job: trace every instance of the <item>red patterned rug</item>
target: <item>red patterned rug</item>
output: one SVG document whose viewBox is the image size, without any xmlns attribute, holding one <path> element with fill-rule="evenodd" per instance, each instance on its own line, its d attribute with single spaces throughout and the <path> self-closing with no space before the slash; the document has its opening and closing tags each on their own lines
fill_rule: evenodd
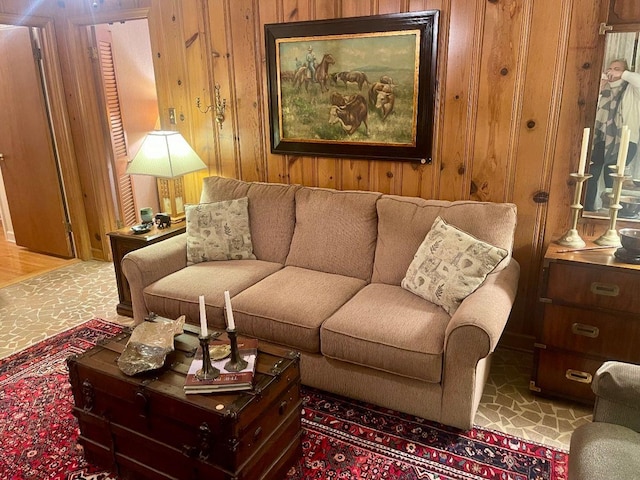
<svg viewBox="0 0 640 480">
<path fill-rule="evenodd" d="M 493 431 L 477 428 L 464 432 L 421 419 L 303 387 L 303 458 L 287 475 L 286 480 L 313 479 L 380 479 L 479 480 L 488 479 L 511 480 L 567 480 L 567 453 Z M 66 359 L 69 355 L 82 353 L 104 338 L 110 337 L 122 331 L 118 325 L 96 319 L 47 340 L 0 361 L 0 479 L 23 480 L 29 479 L 104 480 L 114 478 L 83 461 L 82 448 L 77 445 L 78 428 L 76 419 L 71 413 L 73 401 L 67 374 Z"/>
</svg>

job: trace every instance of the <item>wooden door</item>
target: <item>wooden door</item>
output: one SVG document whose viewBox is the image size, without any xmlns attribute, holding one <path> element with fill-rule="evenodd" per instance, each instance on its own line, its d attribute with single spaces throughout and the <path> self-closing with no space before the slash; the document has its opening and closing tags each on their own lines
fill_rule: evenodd
<svg viewBox="0 0 640 480">
<path fill-rule="evenodd" d="M 12 223 L 17 244 L 34 251 L 69 258 L 74 256 L 68 225 L 67 216 L 53 142 L 47 107 L 42 85 L 39 57 L 35 53 L 29 27 L 8 27 L 0 29 L 0 102 L 2 106 L 0 117 L 0 164 Z"/>
</svg>

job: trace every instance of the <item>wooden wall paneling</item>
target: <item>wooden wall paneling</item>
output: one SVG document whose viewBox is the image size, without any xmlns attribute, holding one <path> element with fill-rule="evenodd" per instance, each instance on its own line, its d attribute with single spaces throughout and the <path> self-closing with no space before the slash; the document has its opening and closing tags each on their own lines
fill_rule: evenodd
<svg viewBox="0 0 640 480">
<path fill-rule="evenodd" d="M 517 162 L 513 187 L 512 200 L 518 207 L 518 225 L 514 241 L 514 256 L 521 266 L 521 272 L 518 297 L 505 333 L 505 339 L 511 345 L 524 350 L 531 350 L 534 338 L 533 315 L 537 306 L 537 296 L 526 294 L 537 289 L 543 252 L 543 232 L 540 227 L 547 210 L 547 203 L 538 203 L 535 196 L 542 192 L 548 194 L 555 141 L 558 131 L 560 91 L 564 73 L 558 66 L 565 63 L 571 8 L 570 3 L 553 0 L 537 0 L 524 3 L 523 28 L 527 30 L 528 39 L 522 43 L 526 50 L 523 54 L 526 63 L 522 78 L 519 83 L 523 89 L 521 120 L 518 124 L 518 130 L 514 135 Z"/>
<path fill-rule="evenodd" d="M 189 100 L 189 90 L 187 86 L 189 82 L 189 75 L 187 66 L 186 39 L 183 27 L 184 23 L 182 7 L 186 5 L 191 5 L 190 13 L 194 12 L 192 1 L 171 0 L 169 1 L 158 1 L 159 8 L 158 12 L 162 31 L 162 49 L 160 53 L 159 63 L 162 67 L 162 82 L 168 89 L 168 95 L 161 101 L 159 95 L 159 109 L 163 128 L 180 131 L 187 141 L 193 146 L 192 118 L 194 110 L 192 104 Z M 182 178 L 184 203 L 198 203 L 200 195 L 199 174 L 188 174 Z M 175 108 L 176 125 L 171 125 L 169 121 L 169 108 Z M 174 182 L 179 185 L 180 180 L 176 178 Z"/>
<path fill-rule="evenodd" d="M 260 97 L 263 107 L 262 106 L 265 134 L 263 140 L 263 150 L 265 153 L 265 181 L 273 183 L 288 183 L 286 175 L 286 157 L 282 155 L 276 155 L 271 152 L 271 140 L 269 102 L 269 90 L 268 79 L 266 73 L 266 49 L 264 31 L 264 26 L 268 24 L 281 23 L 285 19 L 295 20 L 298 13 L 298 1 L 294 0 L 290 2 L 278 0 L 266 0 L 259 3 L 259 33 L 258 49 L 260 56 L 260 64 L 264 74 L 262 77 L 262 93 Z M 301 2 L 304 6 L 307 2 Z"/>
<path fill-rule="evenodd" d="M 471 198 L 475 200 L 500 202 L 510 200 L 508 189 L 510 181 L 507 175 L 510 170 L 510 149 L 511 135 L 517 126 L 520 102 L 522 98 L 514 98 L 519 74 L 521 70 L 518 55 L 521 43 L 522 14 L 523 0 L 512 0 L 508 2 L 487 3 L 484 18 L 484 32 L 482 43 L 481 64 L 477 116 L 472 154 L 472 193 Z"/>
<path fill-rule="evenodd" d="M 202 0 L 182 0 L 179 5 L 180 11 L 177 17 L 180 22 L 181 41 L 184 52 L 185 76 L 183 81 L 185 102 L 184 109 L 181 113 L 176 112 L 176 121 L 181 125 L 180 130 L 192 147 L 207 166 L 211 163 L 210 157 L 212 152 L 211 137 L 211 115 L 201 113 L 196 106 L 196 97 L 200 97 L 204 109 L 209 105 L 208 84 L 209 73 L 204 45 L 204 28 L 202 16 Z M 184 190 L 187 194 L 186 203 L 197 203 L 200 199 L 200 195 L 203 178 L 209 175 L 209 169 L 192 173 L 183 177 Z"/>
<path fill-rule="evenodd" d="M 443 41 L 447 40 L 446 49 L 440 49 L 438 66 L 440 82 L 439 92 L 442 111 L 440 119 L 442 143 L 438 155 L 434 157 L 432 166 L 420 166 L 423 171 L 423 179 L 417 186 L 422 197 L 428 198 L 430 187 L 428 181 L 431 174 L 438 183 L 431 195 L 436 198 L 452 200 L 469 198 L 469 191 L 472 162 L 471 151 L 473 146 L 476 116 L 481 52 L 483 47 L 482 41 L 483 5 L 482 1 L 451 0 L 448 16 L 441 16 L 439 33 Z M 402 193 L 411 195 L 412 191 L 405 186 Z M 448 24 L 444 23 L 448 17 Z"/>
<path fill-rule="evenodd" d="M 337 189 L 340 182 L 340 175 L 339 162 L 333 158 L 318 158 L 316 163 L 317 167 L 317 186 L 327 188 L 332 188 Z"/>
<path fill-rule="evenodd" d="M 581 147 L 583 128 L 593 126 L 598 92 L 599 73 L 605 38 L 598 36 L 599 25 L 606 18 L 607 12 L 605 2 L 595 3 L 589 0 L 573 0 L 570 29 L 563 75 L 559 122 L 550 182 L 550 201 L 558 208 L 549 208 L 543 222 L 545 247 L 565 233 L 570 224 L 571 212 L 569 207 L 573 201 L 574 187 L 569 173 L 576 171 Z M 580 222 L 584 225 L 597 224 L 597 236 L 604 232 L 609 221 L 583 218 Z"/>
<path fill-rule="evenodd" d="M 438 41 L 436 73 L 436 82 L 434 118 L 434 126 L 425 134 L 432 135 L 432 164 L 422 164 L 415 162 L 403 162 L 399 167 L 398 181 L 399 188 L 396 193 L 402 195 L 415 196 L 428 199 L 437 198 L 439 190 L 440 170 L 443 138 L 444 114 L 444 103 L 443 90 L 445 86 L 447 63 L 448 42 L 450 31 L 450 24 L 451 0 L 403 0 L 401 7 L 401 11 L 439 10 Z"/>
<path fill-rule="evenodd" d="M 237 164 L 236 145 L 236 140 L 238 125 L 236 119 L 236 111 L 231 86 L 234 81 L 233 72 L 230 65 L 231 47 L 231 41 L 229 9 L 231 4 L 226 0 L 208 0 L 208 24 L 210 56 L 211 64 L 209 88 L 213 89 L 216 84 L 220 84 L 220 96 L 226 99 L 225 121 L 221 129 L 215 124 L 213 133 L 216 143 L 216 167 L 215 174 L 233 178 L 240 178 Z M 214 92 L 210 91 L 210 97 L 213 105 Z M 210 112 L 213 117 L 216 112 Z"/>
<path fill-rule="evenodd" d="M 230 68 L 236 81 L 232 83 L 230 95 L 237 125 L 236 152 L 241 178 L 246 181 L 259 181 L 264 179 L 264 155 L 262 139 L 266 132 L 263 128 L 262 108 L 258 100 L 258 87 L 262 80 L 262 75 L 258 73 L 259 57 L 256 48 L 257 41 L 261 36 L 256 33 L 257 22 L 253 13 L 258 11 L 257 0 L 233 0 L 233 7 L 228 9 L 231 29 L 231 47 Z"/>
<path fill-rule="evenodd" d="M 640 22 L 640 2 L 637 0 L 610 0 L 610 7 L 607 24 L 612 25 L 617 25 Z"/>
<path fill-rule="evenodd" d="M 209 83 L 211 64 L 207 41 L 208 37 L 205 22 L 206 2 L 202 0 L 186 0 L 181 3 L 182 30 L 184 38 L 185 56 L 187 79 L 186 83 L 187 99 L 186 108 L 190 126 L 190 144 L 209 168 L 186 176 L 184 180 L 187 190 L 195 193 L 191 198 L 195 197 L 199 200 L 203 178 L 210 176 L 215 169 L 215 151 L 214 136 L 216 127 L 214 117 L 215 112 L 201 113 L 214 103 L 212 89 Z M 200 97 L 200 111 L 195 100 Z"/>
</svg>

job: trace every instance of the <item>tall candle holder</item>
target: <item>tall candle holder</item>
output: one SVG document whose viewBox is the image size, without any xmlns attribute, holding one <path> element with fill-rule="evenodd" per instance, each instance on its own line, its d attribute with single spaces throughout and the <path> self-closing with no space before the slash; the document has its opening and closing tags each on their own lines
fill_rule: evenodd
<svg viewBox="0 0 640 480">
<path fill-rule="evenodd" d="M 220 371 L 212 365 L 210 355 L 209 346 L 211 335 L 204 336 L 200 335 L 199 338 L 200 346 L 202 350 L 202 355 L 203 365 L 201 369 L 197 371 L 195 375 L 196 379 L 201 381 L 208 380 L 212 380 L 216 378 L 220 375 Z"/>
<path fill-rule="evenodd" d="M 622 207 L 619 202 L 623 185 L 623 181 L 625 177 L 624 173 L 620 173 L 616 172 L 609 175 L 613 178 L 613 184 L 611 196 L 611 202 L 609 206 L 609 229 L 602 235 L 593 242 L 598 245 L 605 246 L 620 247 L 621 243 L 619 235 L 615 227 L 617 220 L 618 212 Z"/>
<path fill-rule="evenodd" d="M 571 173 L 570 176 L 575 179 L 575 186 L 574 199 L 572 204 L 570 207 L 572 211 L 572 223 L 571 228 L 555 243 L 574 248 L 583 248 L 586 244 L 579 234 L 577 229 L 577 225 L 580 212 L 583 208 L 583 206 L 580 202 L 582 193 L 583 185 L 586 180 L 592 177 L 592 174 Z"/>
<path fill-rule="evenodd" d="M 235 329 L 227 329 L 227 334 L 229 338 L 231 350 L 230 359 L 225 365 L 224 368 L 226 371 L 233 372 L 239 372 L 243 370 L 248 366 L 248 362 L 241 357 L 239 352 L 237 340 L 237 333 Z"/>
</svg>

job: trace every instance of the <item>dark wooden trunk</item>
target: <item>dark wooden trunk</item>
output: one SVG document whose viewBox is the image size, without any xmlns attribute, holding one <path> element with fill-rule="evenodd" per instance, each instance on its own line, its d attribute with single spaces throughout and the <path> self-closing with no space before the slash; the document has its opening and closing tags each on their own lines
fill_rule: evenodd
<svg viewBox="0 0 640 480">
<path fill-rule="evenodd" d="M 121 478 L 150 479 L 280 479 L 301 455 L 301 412 L 299 358 L 297 352 L 260 344 L 254 386 L 252 391 L 199 395 L 186 395 L 183 390 L 185 375 L 199 341 L 195 335 L 186 333 L 176 337 L 176 351 L 171 353 L 162 369 L 130 377 L 121 372 L 116 362 L 129 337 L 124 334 L 115 339 L 68 360 L 70 377 L 75 403 L 74 414 L 79 420 L 81 434 L 79 439 L 88 461 L 111 470 Z"/>
</svg>

